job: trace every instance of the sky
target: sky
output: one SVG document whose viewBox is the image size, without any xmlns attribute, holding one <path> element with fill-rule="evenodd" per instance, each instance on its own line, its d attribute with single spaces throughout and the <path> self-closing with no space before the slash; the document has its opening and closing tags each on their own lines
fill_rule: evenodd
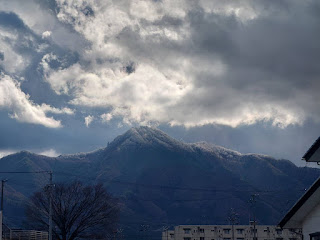
<svg viewBox="0 0 320 240">
<path fill-rule="evenodd" d="M 104 147 L 118 135 L 133 127 L 144 125 L 157 127 L 175 138 L 187 142 L 206 141 L 245 153 L 259 153 L 290 160 L 300 166 L 306 165 L 300 160 L 302 156 L 319 136 L 320 124 L 320 44 L 320 3 L 316 0 L 153 0 L 0 0 L 0 157 L 23 149 L 50 156 L 89 151 Z"/>
</svg>

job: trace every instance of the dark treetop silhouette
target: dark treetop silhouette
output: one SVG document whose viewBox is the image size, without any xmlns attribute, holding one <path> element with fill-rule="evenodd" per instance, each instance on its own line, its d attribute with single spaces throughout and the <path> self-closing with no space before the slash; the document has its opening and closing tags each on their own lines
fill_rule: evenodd
<svg viewBox="0 0 320 240">
<path fill-rule="evenodd" d="M 53 206 L 53 238 L 61 240 L 88 239 L 107 239 L 118 219 L 119 207 L 117 202 L 105 189 L 102 184 L 92 185 L 87 186 L 77 181 L 70 183 L 62 183 L 56 184 L 52 190 Z M 29 225 L 38 229 L 48 229 L 48 223 L 50 188 L 46 187 L 40 191 L 33 194 L 30 198 L 30 204 L 27 205 L 26 210 L 26 214 Z"/>
</svg>

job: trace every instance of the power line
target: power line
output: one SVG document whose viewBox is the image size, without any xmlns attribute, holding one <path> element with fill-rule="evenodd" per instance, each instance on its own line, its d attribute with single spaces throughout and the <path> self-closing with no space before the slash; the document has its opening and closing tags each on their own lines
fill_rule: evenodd
<svg viewBox="0 0 320 240">
<path fill-rule="evenodd" d="M 91 177 L 86 177 L 82 175 L 80 175 L 69 173 L 57 171 L 53 171 L 55 175 L 61 175 L 77 177 L 83 179 L 83 178 L 94 181 L 99 181 L 104 180 L 108 182 L 113 183 L 127 185 L 131 185 L 148 188 L 159 189 L 183 190 L 190 191 L 216 192 L 233 192 L 262 193 L 260 194 L 267 193 L 275 193 L 292 192 L 292 190 L 290 189 L 268 190 L 260 190 L 256 189 L 248 190 L 226 189 L 215 189 L 205 188 L 185 187 L 162 185 L 146 184 L 127 181 L 125 181 L 103 178 L 99 179 Z M 11 171 L 0 171 L 0 174 L 22 174 L 49 173 L 52 171 L 45 170 L 43 171 L 15 171 L 17 172 Z M 305 189 L 301 190 L 296 190 L 299 191 L 305 191 Z"/>
<path fill-rule="evenodd" d="M 244 190 L 246 191 L 240 190 L 228 190 L 214 189 L 194 188 L 178 187 L 161 185 L 157 185 L 141 184 L 137 183 L 120 181 L 116 180 L 106 180 L 109 182 L 119 183 L 129 185 L 141 186 L 143 187 L 163 189 L 164 188 L 174 189 L 181 190 L 190 190 L 194 191 L 195 190 L 199 191 L 220 192 L 227 192 L 225 193 L 237 191 L 240 192 L 251 192 L 253 191 Z M 230 196 L 226 197 L 218 198 L 211 198 L 207 199 L 203 198 L 199 199 L 170 199 L 170 201 L 175 201 L 179 202 L 179 201 L 183 202 L 192 201 L 207 201 L 218 200 L 222 200 L 230 198 Z M 19 174 L 24 173 L 28 174 L 33 173 L 51 173 L 51 171 L 31 171 L 25 172 L 27 171 L 14 172 L 10 172 L 6 171 L 6 172 L 1 171 L 0 173 L 11 174 Z M 74 176 L 88 179 L 93 180 L 98 180 L 95 178 L 83 177 L 83 176 L 61 172 L 53 172 L 57 175 L 63 175 Z M 143 201 L 153 201 L 158 199 L 149 199 L 133 197 L 135 199 Z M 124 197 L 117 197 L 121 199 L 127 199 Z M 267 191 L 265 192 L 269 192 L 271 191 Z"/>
<path fill-rule="evenodd" d="M 292 192 L 292 190 L 290 189 L 268 190 L 260 190 L 256 189 L 248 190 L 224 189 L 216 189 L 204 188 L 182 187 L 176 186 L 160 185 L 148 184 L 140 183 L 125 181 L 116 180 L 104 178 L 96 179 L 98 178 L 89 177 L 85 177 L 81 175 L 79 175 L 63 172 L 57 171 L 53 172 L 57 175 L 64 175 L 69 176 L 78 177 L 82 179 L 86 179 L 94 181 L 99 181 L 104 180 L 111 183 L 114 183 L 126 185 L 131 185 L 143 187 L 147 188 L 160 189 L 184 190 L 192 191 L 217 192 L 227 192 L 225 193 L 233 192 L 237 192 L 258 193 L 278 193 L 276 192 L 282 193 L 286 191 L 288 192 Z M 304 191 L 304 189 L 302 190 L 297 190 L 300 191 Z"/>
<path fill-rule="evenodd" d="M 0 173 L 5 174 L 25 174 L 40 173 L 49 173 L 53 171 L 0 171 Z"/>
<path fill-rule="evenodd" d="M 116 180 L 112 180 L 105 178 L 98 179 L 91 177 L 86 177 L 79 175 L 63 172 L 58 171 L 53 173 L 58 175 L 62 175 L 78 177 L 82 179 L 89 179 L 93 181 L 104 180 L 111 183 L 116 183 L 126 185 L 140 186 L 141 187 L 156 189 L 161 189 L 182 190 L 195 191 L 212 192 L 216 193 L 218 192 L 222 192 L 226 193 L 235 192 L 261 193 L 266 193 L 264 194 L 273 193 L 277 192 L 282 193 L 286 190 L 247 190 L 225 189 L 218 189 L 186 187 L 177 187 L 173 186 L 161 185 L 146 184 L 133 182 Z M 52 173 L 51 171 L 19 171 L 13 172 L 5 171 L 1 171 L 0 174 L 23 174 Z M 200 199 L 167 199 L 170 201 L 210 201 L 228 199 L 231 197 L 221 197 L 223 198 L 207 199 L 202 198 Z M 150 199 L 134 198 L 143 201 L 153 201 L 158 199 Z M 146 223 L 149 225 L 154 225 L 149 222 L 140 222 L 142 223 Z M 163 222 L 157 225 L 158 226 L 162 224 L 168 224 L 168 222 Z M 287 190 L 291 192 L 293 190 Z M 140 224 L 136 222 L 135 224 Z M 121 198 L 125 199 L 124 197 Z"/>
</svg>

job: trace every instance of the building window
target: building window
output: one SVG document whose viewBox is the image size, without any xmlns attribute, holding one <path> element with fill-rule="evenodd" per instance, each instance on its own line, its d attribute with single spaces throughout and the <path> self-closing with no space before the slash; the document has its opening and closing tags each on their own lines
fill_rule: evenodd
<svg viewBox="0 0 320 240">
<path fill-rule="evenodd" d="M 290 233 L 294 234 L 301 233 L 302 233 L 302 229 L 296 228 L 298 229 L 294 228 L 291 228 L 289 229 Z"/>
<path fill-rule="evenodd" d="M 204 237 L 200 237 L 200 240 L 204 240 Z"/>
<path fill-rule="evenodd" d="M 289 240 L 297 240 L 297 238 L 289 238 Z"/>
<path fill-rule="evenodd" d="M 235 240 L 244 240 L 244 238 L 238 238 Z"/>
<path fill-rule="evenodd" d="M 199 231 L 200 233 L 204 233 L 204 229 L 202 228 L 200 228 Z"/>
<path fill-rule="evenodd" d="M 191 229 L 189 228 L 185 228 L 183 229 L 185 234 L 190 234 Z"/>
<path fill-rule="evenodd" d="M 252 228 L 251 231 L 253 233 L 257 233 L 257 229 Z"/>
<path fill-rule="evenodd" d="M 282 234 L 282 230 L 280 229 L 276 229 L 276 233 L 278 234 Z"/>
<path fill-rule="evenodd" d="M 239 234 L 243 234 L 244 233 L 244 229 L 237 229 L 237 233 Z"/>
<path fill-rule="evenodd" d="M 310 234 L 310 240 L 320 240 L 320 232 L 318 232 Z"/>
<path fill-rule="evenodd" d="M 223 240 L 231 240 L 231 238 L 223 238 Z"/>
<path fill-rule="evenodd" d="M 230 234 L 230 230 L 232 229 L 223 229 L 224 234 Z"/>
<path fill-rule="evenodd" d="M 170 234 L 170 238 L 174 239 L 172 238 L 174 238 L 174 234 Z"/>
<path fill-rule="evenodd" d="M 276 240 L 283 240 L 283 238 L 276 238 Z"/>
</svg>

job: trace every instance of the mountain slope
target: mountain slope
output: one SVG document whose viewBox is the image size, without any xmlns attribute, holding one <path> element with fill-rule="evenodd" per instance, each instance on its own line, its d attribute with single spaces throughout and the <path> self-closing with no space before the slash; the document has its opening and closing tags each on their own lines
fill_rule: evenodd
<svg viewBox="0 0 320 240">
<path fill-rule="evenodd" d="M 54 174 L 54 181 L 70 181 L 74 179 L 90 182 L 102 181 L 108 189 L 122 201 L 122 222 L 125 229 L 137 232 L 137 226 L 147 222 L 153 231 L 159 230 L 162 225 L 179 224 L 226 224 L 231 207 L 239 213 L 239 222 L 246 224 L 253 209 L 249 202 L 252 193 L 258 194 L 255 210 L 259 224 L 275 224 L 285 212 L 313 182 L 320 174 L 319 169 L 300 168 L 286 160 L 277 160 L 271 157 L 255 154 L 244 154 L 221 147 L 203 142 L 190 144 L 181 142 L 154 128 L 141 127 L 131 129 L 111 142 L 107 147 L 90 153 L 67 155 L 51 158 L 26 152 L 22 152 L 0 159 L 0 165 L 1 171 L 35 171 L 52 170 Z M 8 189 L 7 214 L 7 220 L 13 224 L 17 222 L 17 209 L 21 210 L 26 197 L 47 183 L 48 176 L 44 174 L 34 174 L 14 176 L 1 174 L 3 178 L 9 178 Z M 19 208 L 11 202 L 20 202 Z"/>
</svg>

